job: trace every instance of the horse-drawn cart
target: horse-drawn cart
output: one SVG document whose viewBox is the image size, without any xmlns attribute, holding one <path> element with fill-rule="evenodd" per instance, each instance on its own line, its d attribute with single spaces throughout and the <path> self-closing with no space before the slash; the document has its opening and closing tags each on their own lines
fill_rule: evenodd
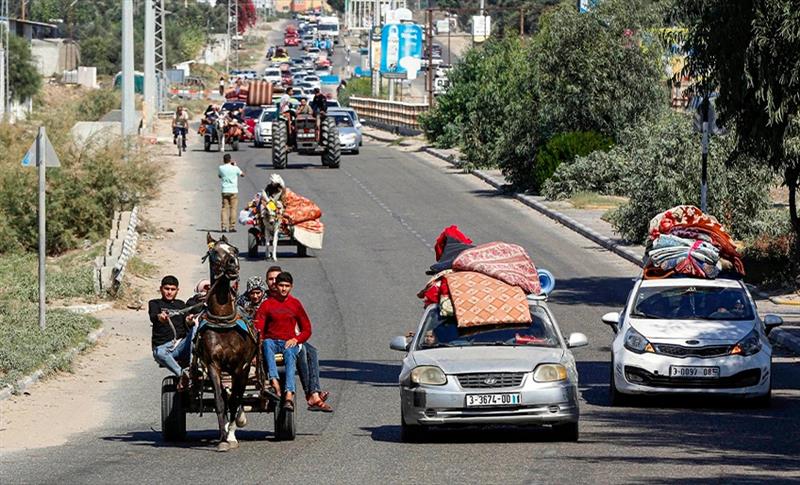
<svg viewBox="0 0 800 485">
<path fill-rule="evenodd" d="M 161 395 L 161 411 L 162 435 L 165 441 L 172 442 L 184 440 L 186 435 L 186 414 L 194 414 L 215 413 L 214 391 L 210 380 L 204 379 L 201 383 L 182 391 L 177 390 L 178 376 L 167 376 L 162 380 Z M 279 440 L 294 440 L 296 433 L 296 420 L 294 412 L 283 407 L 281 402 L 273 395 L 263 392 L 255 371 L 253 366 L 242 399 L 242 409 L 237 415 L 236 423 L 239 428 L 246 425 L 246 413 L 274 413 L 275 438 Z M 225 392 L 230 393 L 230 383 L 229 379 L 223 379 L 223 385 L 227 384 Z"/>
</svg>

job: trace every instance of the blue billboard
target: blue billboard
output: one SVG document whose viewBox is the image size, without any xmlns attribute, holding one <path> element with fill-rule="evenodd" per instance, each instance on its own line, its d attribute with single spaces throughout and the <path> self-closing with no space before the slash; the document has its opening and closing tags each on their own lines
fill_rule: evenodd
<svg viewBox="0 0 800 485">
<path fill-rule="evenodd" d="M 388 24 L 383 27 L 381 34 L 381 48 L 380 71 L 383 74 L 391 73 L 400 75 L 405 74 L 410 70 L 418 71 L 423 50 L 423 34 L 421 26 L 414 24 Z"/>
</svg>

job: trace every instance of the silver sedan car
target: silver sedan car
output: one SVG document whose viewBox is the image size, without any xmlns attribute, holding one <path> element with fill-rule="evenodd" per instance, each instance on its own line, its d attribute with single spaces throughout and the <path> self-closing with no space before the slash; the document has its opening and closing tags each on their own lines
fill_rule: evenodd
<svg viewBox="0 0 800 485">
<path fill-rule="evenodd" d="M 438 305 L 428 305 L 413 337 L 395 337 L 390 343 L 390 349 L 407 352 L 399 378 L 401 398 L 401 428 L 403 441 L 415 441 L 421 438 L 426 427 L 438 425 L 478 425 L 487 424 L 551 426 L 561 440 L 577 442 L 579 413 L 578 398 L 578 374 L 573 356 L 569 349 L 587 345 L 586 335 L 574 332 L 565 340 L 543 298 L 529 298 L 529 307 L 533 322 L 518 325 L 458 327 L 454 317 L 441 317 Z"/>
</svg>

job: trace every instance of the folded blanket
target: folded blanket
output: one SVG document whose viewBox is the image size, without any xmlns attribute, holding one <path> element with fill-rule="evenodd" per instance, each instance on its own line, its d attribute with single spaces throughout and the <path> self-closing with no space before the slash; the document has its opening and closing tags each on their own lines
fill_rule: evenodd
<svg viewBox="0 0 800 485">
<path fill-rule="evenodd" d="M 701 240 L 691 240 L 667 234 L 662 234 L 655 240 L 649 253 L 651 264 L 665 273 L 665 276 L 674 272 L 702 278 L 715 278 L 722 269 L 719 250 L 711 243 Z M 654 276 L 652 270 L 649 276 Z"/>
<path fill-rule="evenodd" d="M 518 245 L 501 242 L 488 243 L 463 251 L 453 263 L 452 268 L 457 271 L 474 271 L 495 278 L 510 285 L 518 287 L 528 294 L 539 294 L 541 290 L 538 274 L 534 265 L 524 248 Z"/>
<path fill-rule="evenodd" d="M 449 273 L 444 277 L 447 283 L 457 322 L 457 327 L 467 327 L 487 325 L 531 323 L 532 319 L 525 294 L 521 288 L 509 285 L 484 274 L 468 271 Z"/>
<path fill-rule="evenodd" d="M 473 245 L 463 242 L 458 239 L 447 236 L 442 241 L 441 246 L 441 250 L 437 249 L 437 261 L 438 262 L 430 266 L 429 274 L 435 274 L 452 268 L 454 260 L 464 251 L 474 247 Z M 437 240 L 437 248 L 439 243 Z"/>
</svg>

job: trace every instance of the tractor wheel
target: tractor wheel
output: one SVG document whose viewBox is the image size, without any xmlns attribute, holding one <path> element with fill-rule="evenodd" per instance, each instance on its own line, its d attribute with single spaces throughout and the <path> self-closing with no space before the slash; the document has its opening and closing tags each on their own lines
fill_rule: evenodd
<svg viewBox="0 0 800 485">
<path fill-rule="evenodd" d="M 169 376 L 164 378 L 162 382 L 161 405 L 162 435 L 165 441 L 169 442 L 180 441 L 184 439 L 186 434 L 186 415 L 183 403 L 183 395 L 177 391 L 178 378 L 174 376 Z"/>
<path fill-rule="evenodd" d="M 321 139 L 323 140 L 324 146 L 322 157 L 322 164 L 331 168 L 339 168 L 341 159 L 341 149 L 338 128 L 336 128 L 334 120 L 331 116 L 323 120 Z"/>
<path fill-rule="evenodd" d="M 283 169 L 287 167 L 288 163 L 288 135 L 287 126 L 284 121 L 273 121 L 272 136 L 272 164 L 274 169 Z"/>
</svg>

